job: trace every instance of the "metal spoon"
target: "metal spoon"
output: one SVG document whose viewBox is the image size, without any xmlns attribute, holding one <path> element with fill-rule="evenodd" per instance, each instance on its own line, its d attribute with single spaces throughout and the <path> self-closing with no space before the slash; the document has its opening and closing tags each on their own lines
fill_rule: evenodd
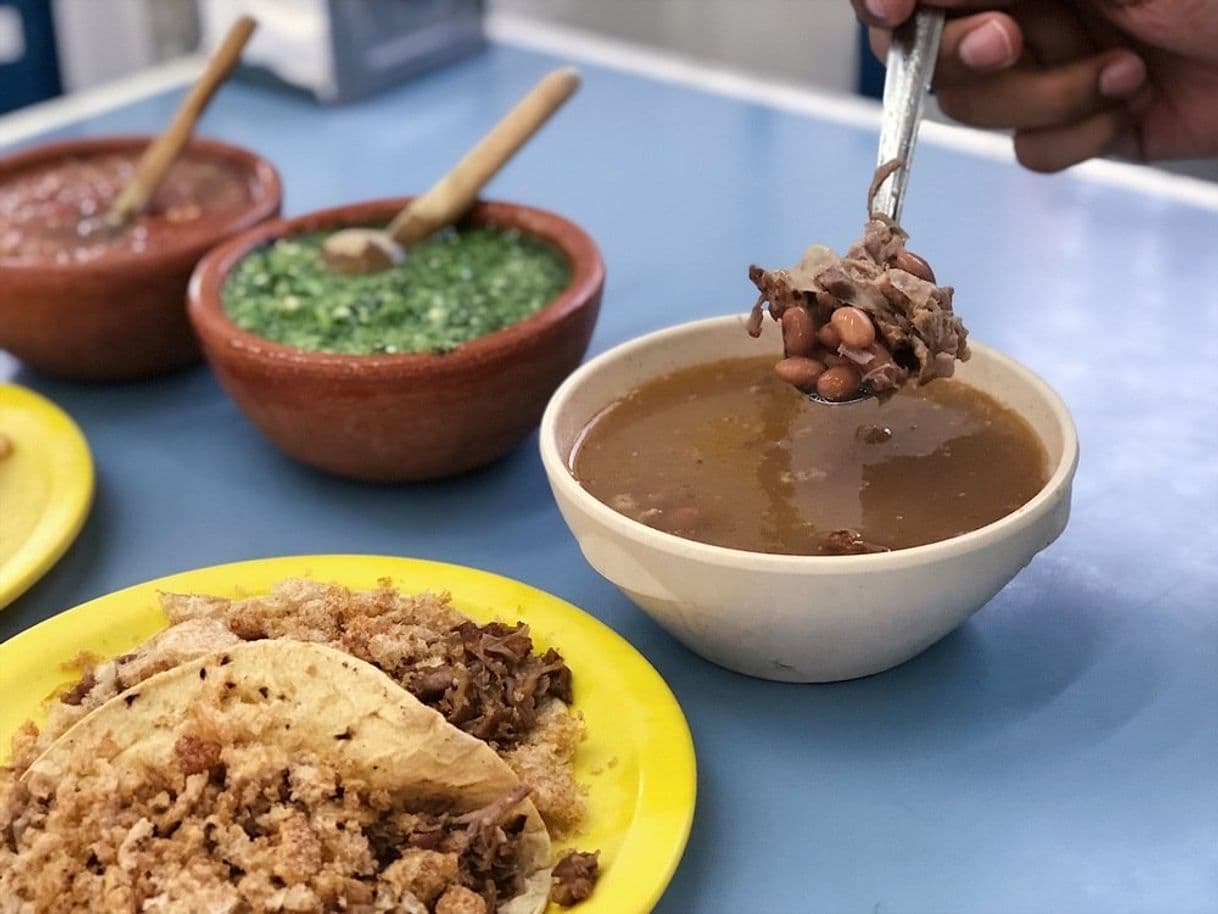
<svg viewBox="0 0 1218 914">
<path fill-rule="evenodd" d="M 409 249 L 440 229 L 453 223 L 473 205 L 480 190 L 575 91 L 581 82 L 578 72 L 570 67 L 551 72 L 471 150 L 459 163 L 428 191 L 408 204 L 385 229 L 347 228 L 327 237 L 321 251 L 324 262 L 333 270 L 350 275 L 380 271 L 403 261 Z"/>
<path fill-rule="evenodd" d="M 880 183 L 871 201 L 871 215 L 882 215 L 899 222 L 918 132 L 937 57 L 944 21 L 942 9 L 920 8 L 911 20 L 896 30 L 887 56 L 882 118 L 877 161 L 877 168 L 892 162 L 899 163 L 892 174 Z"/>
<path fill-rule="evenodd" d="M 881 216 L 899 222 L 916 141 L 937 57 L 944 21 L 944 12 L 938 9 L 920 8 L 912 19 L 896 30 L 887 56 L 881 127 L 876 168 L 891 167 L 891 172 L 881 180 L 871 196 L 870 207 L 872 217 Z M 841 401 L 828 400 L 814 393 L 808 396 L 816 402 L 838 405 L 861 402 L 872 397 L 868 394 Z"/>
</svg>

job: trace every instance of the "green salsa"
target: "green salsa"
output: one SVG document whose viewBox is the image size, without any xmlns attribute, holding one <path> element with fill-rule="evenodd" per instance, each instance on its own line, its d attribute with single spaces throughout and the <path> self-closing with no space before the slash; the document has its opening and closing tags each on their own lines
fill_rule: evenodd
<svg viewBox="0 0 1218 914">
<path fill-rule="evenodd" d="M 333 272 L 322 262 L 320 248 L 328 233 L 305 234 L 281 239 L 255 251 L 241 261 L 226 282 L 222 297 L 228 314 L 243 329 L 273 341 L 302 349 L 349 354 L 444 352 L 520 320 L 542 309 L 568 284 L 572 270 L 564 253 L 546 242 L 522 232 L 488 227 L 444 230 L 413 248 L 403 263 L 380 272 L 351 276 Z"/>
</svg>

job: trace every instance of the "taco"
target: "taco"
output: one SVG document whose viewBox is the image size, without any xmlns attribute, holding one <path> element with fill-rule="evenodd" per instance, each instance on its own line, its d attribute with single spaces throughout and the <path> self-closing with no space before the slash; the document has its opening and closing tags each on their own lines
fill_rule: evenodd
<svg viewBox="0 0 1218 914">
<path fill-rule="evenodd" d="M 577 835 L 585 810 L 584 790 L 575 778 L 573 758 L 584 735 L 583 719 L 570 710 L 573 675 L 557 650 L 537 650 L 526 625 L 495 621 L 480 625 L 457 611 L 446 593 L 402 594 L 385 581 L 372 590 L 352 590 L 340 585 L 292 578 L 275 586 L 270 593 L 239 599 L 200 594 L 162 594 L 161 603 L 170 626 L 120 657 L 104 661 L 81 657 L 82 678 L 60 696 L 41 731 L 29 724 L 13 741 L 12 765 L 19 772 L 73 724 L 122 691 L 176 665 L 239 643 L 272 639 L 290 639 L 328 644 L 377 667 L 455 726 L 490 745 L 533 790 L 531 797 L 554 837 Z"/>
<path fill-rule="evenodd" d="M 549 833 L 518 777 L 488 744 L 452 726 L 369 664 L 326 645 L 287 640 L 240 643 L 152 676 L 100 706 L 63 733 L 0 795 L 0 912 L 85 911 L 310 912 L 335 911 L 407 914 L 537 914 L 547 906 L 551 885 Z"/>
</svg>

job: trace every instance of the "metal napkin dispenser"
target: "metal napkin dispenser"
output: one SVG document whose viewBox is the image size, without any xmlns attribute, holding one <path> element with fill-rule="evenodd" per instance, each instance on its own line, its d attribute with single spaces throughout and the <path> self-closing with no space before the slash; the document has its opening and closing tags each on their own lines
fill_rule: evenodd
<svg viewBox="0 0 1218 914">
<path fill-rule="evenodd" d="M 484 47 L 483 0 L 207 0 L 199 7 L 204 46 L 212 47 L 235 17 L 245 12 L 259 20 L 259 27 L 244 54 L 240 75 L 250 81 L 290 87 L 309 93 L 322 103 L 345 103 L 400 84 L 418 74 L 475 53 Z"/>
</svg>

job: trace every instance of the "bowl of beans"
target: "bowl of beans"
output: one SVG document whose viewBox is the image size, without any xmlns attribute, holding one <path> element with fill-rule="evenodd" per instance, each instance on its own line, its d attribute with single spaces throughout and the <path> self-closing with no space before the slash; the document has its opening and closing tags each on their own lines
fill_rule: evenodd
<svg viewBox="0 0 1218 914">
<path fill-rule="evenodd" d="M 988 346 L 970 341 L 971 358 L 956 365 L 953 377 L 903 387 L 892 395 L 828 404 L 791 385 L 778 362 L 792 348 L 775 322 L 750 339 L 735 316 L 689 323 L 643 336 L 604 353 L 575 371 L 555 392 L 542 419 L 541 456 L 557 505 L 591 566 L 696 653 L 732 670 L 767 679 L 804 682 L 836 681 L 877 673 L 912 658 L 978 611 L 1065 528 L 1078 455 L 1077 436 L 1069 412 L 1055 392 L 1032 372 Z"/>
<path fill-rule="evenodd" d="M 319 252 L 327 236 L 346 227 L 383 227 L 409 200 L 403 198 L 358 203 L 266 223 L 216 249 L 199 265 L 190 286 L 189 314 L 218 380 L 244 414 L 276 446 L 293 458 L 334 474 L 367 481 L 410 482 L 453 476 L 489 464 L 514 449 L 536 428 L 548 397 L 583 358 L 597 318 L 605 277 L 602 257 L 595 241 L 574 223 L 545 210 L 504 202 L 480 202 L 462 222 L 417 244 L 402 263 L 380 271 L 351 276 L 329 270 Z"/>
<path fill-rule="evenodd" d="M 209 248 L 279 213 L 282 194 L 280 179 L 270 163 L 250 151 L 210 140 L 192 140 L 166 174 L 147 210 L 118 231 L 100 227 L 101 217 L 130 178 L 150 137 L 110 137 L 68 140 L 22 150 L 0 159 L 0 346 L 34 369 L 58 376 L 86 380 L 122 380 L 145 377 L 181 368 L 198 360 L 199 348 L 186 316 L 185 293 L 192 270 Z"/>
</svg>

